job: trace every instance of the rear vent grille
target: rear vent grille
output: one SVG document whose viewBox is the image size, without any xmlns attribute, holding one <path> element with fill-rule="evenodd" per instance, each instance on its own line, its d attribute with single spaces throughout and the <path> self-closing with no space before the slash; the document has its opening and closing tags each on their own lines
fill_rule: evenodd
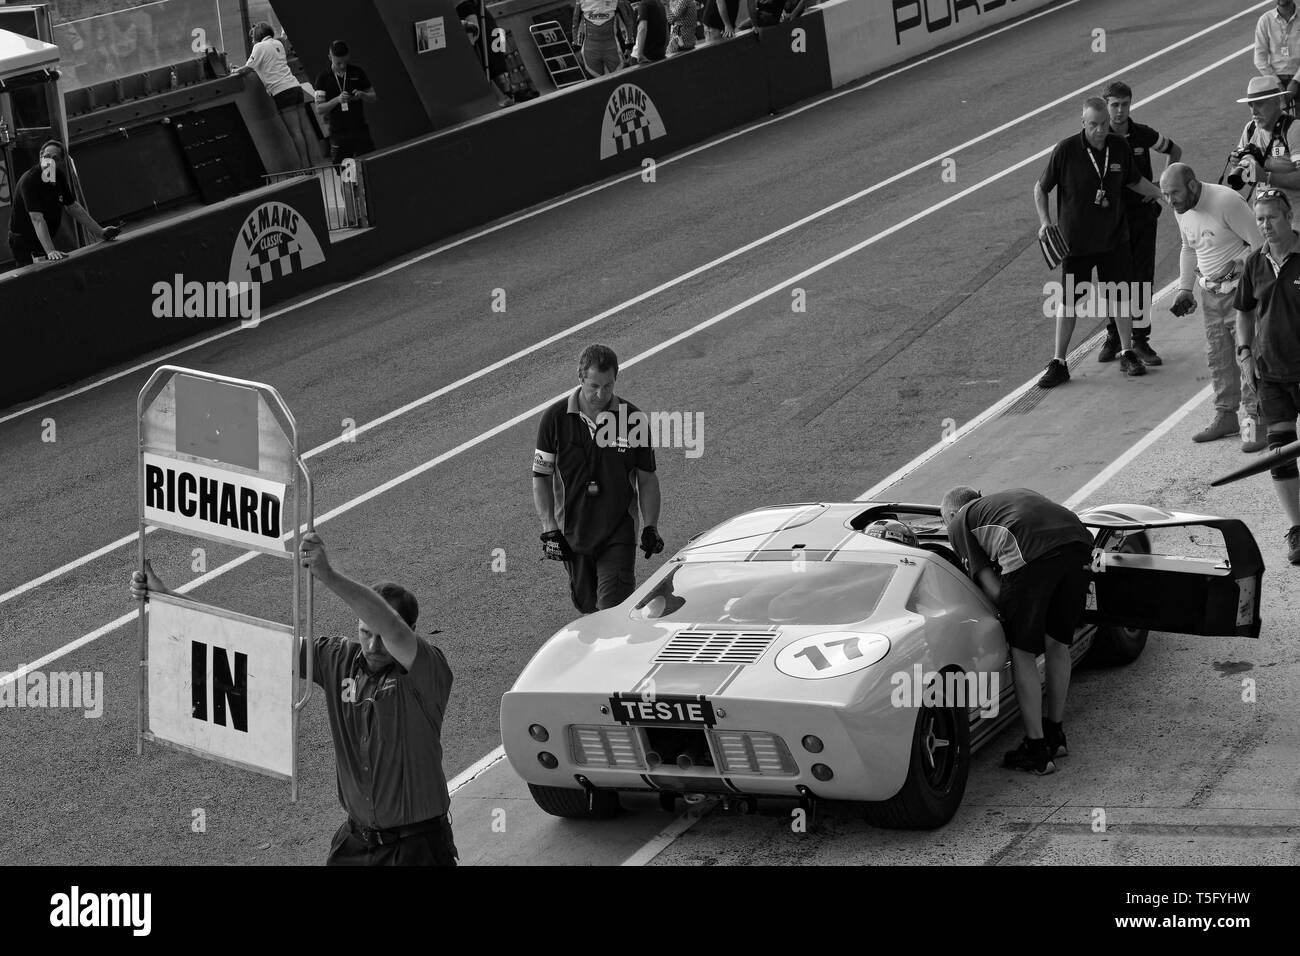
<svg viewBox="0 0 1300 956">
<path fill-rule="evenodd" d="M 778 628 L 741 630 L 707 629 L 692 628 L 679 631 L 659 653 L 655 658 L 656 662 L 704 664 L 743 665 L 756 662 L 779 635 Z"/>
</svg>

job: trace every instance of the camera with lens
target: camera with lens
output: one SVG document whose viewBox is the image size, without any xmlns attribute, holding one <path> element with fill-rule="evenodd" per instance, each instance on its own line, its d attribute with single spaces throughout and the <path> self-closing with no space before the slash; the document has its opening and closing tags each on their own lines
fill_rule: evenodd
<svg viewBox="0 0 1300 956">
<path fill-rule="evenodd" d="M 1261 169 L 1267 160 L 1262 151 L 1257 145 L 1252 143 L 1241 149 L 1234 150 L 1230 158 L 1235 165 L 1226 180 L 1227 185 L 1234 189 L 1239 190 L 1247 185 L 1256 183 L 1256 163 Z"/>
</svg>

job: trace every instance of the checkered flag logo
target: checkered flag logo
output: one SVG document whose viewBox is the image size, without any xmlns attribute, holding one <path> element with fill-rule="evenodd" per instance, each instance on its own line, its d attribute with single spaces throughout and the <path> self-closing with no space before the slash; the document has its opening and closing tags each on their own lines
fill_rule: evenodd
<svg viewBox="0 0 1300 956">
<path fill-rule="evenodd" d="M 325 255 L 310 223 L 296 209 L 282 202 L 272 201 L 261 205 L 250 213 L 234 244 L 230 261 L 229 278 L 230 282 L 251 281 L 264 285 L 324 262 Z"/>
<path fill-rule="evenodd" d="M 646 92 L 634 84 L 624 83 L 614 90 L 608 99 L 603 116 L 600 155 L 602 159 L 624 154 L 666 134 L 666 128 L 655 105 Z"/>
</svg>

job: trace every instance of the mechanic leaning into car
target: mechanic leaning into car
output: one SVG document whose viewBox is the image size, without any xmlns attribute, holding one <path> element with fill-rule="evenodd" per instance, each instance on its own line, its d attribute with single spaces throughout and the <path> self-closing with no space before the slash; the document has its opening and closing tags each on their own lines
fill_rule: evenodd
<svg viewBox="0 0 1300 956">
<path fill-rule="evenodd" d="M 1019 747 L 1005 755 L 1004 766 L 1040 774 L 1055 772 L 1054 757 L 1067 755 L 1063 721 L 1071 672 L 1070 649 L 1088 591 L 1093 536 L 1072 511 L 1029 489 L 1013 489 L 987 495 L 960 485 L 946 492 L 940 508 L 953 547 L 963 559 L 970 575 L 999 610 L 1011 653 L 1015 690 L 1026 733 Z M 1046 657 L 1047 711 L 1044 719 L 1036 656 L 1041 653 Z"/>
<path fill-rule="evenodd" d="M 534 506 L 541 521 L 545 557 L 566 562 L 573 604 L 584 614 L 613 607 L 625 600 L 635 589 L 636 520 L 638 509 L 645 524 L 639 541 L 646 558 L 662 551 L 665 545 L 656 528 L 660 509 L 660 493 L 654 454 L 645 428 L 635 428 L 640 409 L 613 394 L 619 366 L 615 353 L 604 345 L 590 345 L 582 351 L 578 364 L 578 387 L 569 395 L 547 408 L 540 420 L 532 470 Z"/>
<path fill-rule="evenodd" d="M 457 854 L 451 829 L 449 791 L 442 765 L 441 731 L 453 677 L 442 651 L 413 631 L 420 610 L 415 596 L 403 586 L 385 581 L 366 587 L 331 566 L 321 536 L 311 531 L 302 537 L 299 559 L 312 575 L 347 604 L 358 617 L 358 639 L 315 637 L 312 680 L 325 691 L 326 705 L 335 750 L 339 800 L 349 817 L 333 837 L 327 865 L 455 866 Z M 149 592 L 171 593 L 146 560 L 144 573 L 134 572 L 130 591 L 137 600 L 145 600 Z M 300 670 L 305 670 L 305 649 L 300 658 Z"/>
</svg>

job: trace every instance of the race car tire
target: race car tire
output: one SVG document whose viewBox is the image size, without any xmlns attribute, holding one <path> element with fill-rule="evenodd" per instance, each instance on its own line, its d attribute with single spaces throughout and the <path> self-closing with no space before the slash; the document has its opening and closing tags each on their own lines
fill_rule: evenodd
<svg viewBox="0 0 1300 956">
<path fill-rule="evenodd" d="M 591 792 L 590 799 L 587 791 L 576 788 L 563 788 L 535 785 L 530 783 L 528 787 L 536 804 L 548 814 L 571 819 L 608 819 L 617 815 L 621 808 L 617 792 L 598 790 Z"/>
<path fill-rule="evenodd" d="M 1148 629 L 1116 626 L 1099 626 L 1089 649 L 1083 659 L 1083 663 L 1091 667 L 1117 667 L 1132 663 L 1142 654 L 1148 637 Z M 1116 550 L 1122 553 L 1151 553 L 1150 540 L 1144 532 L 1125 537 L 1117 549 L 1109 546 L 1106 550 Z"/>
<path fill-rule="evenodd" d="M 971 755 L 969 718 L 962 707 L 922 707 L 915 723 L 908 773 L 902 788 L 889 800 L 866 804 L 865 811 L 867 821 L 877 827 L 893 829 L 933 829 L 943 826 L 954 816 L 961 802 L 967 782 Z M 945 746 L 937 741 L 948 741 Z"/>
</svg>

